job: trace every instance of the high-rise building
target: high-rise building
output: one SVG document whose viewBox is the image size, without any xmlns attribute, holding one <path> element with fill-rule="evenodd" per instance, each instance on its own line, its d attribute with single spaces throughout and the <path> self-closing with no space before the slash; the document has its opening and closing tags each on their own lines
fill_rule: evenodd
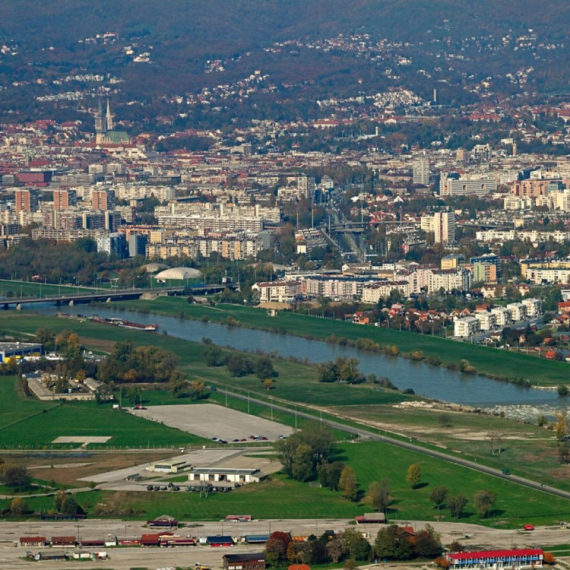
<svg viewBox="0 0 570 570">
<path fill-rule="evenodd" d="M 128 251 L 129 257 L 134 257 L 138 255 L 145 256 L 146 254 L 146 247 L 148 240 L 148 236 L 144 234 L 139 234 L 133 233 L 129 236 L 128 243 Z"/>
<path fill-rule="evenodd" d="M 16 189 L 14 193 L 15 195 L 15 206 L 17 215 L 20 211 L 31 212 L 36 211 L 38 206 L 38 192 L 33 189 Z"/>
<path fill-rule="evenodd" d="M 92 192 L 92 208 L 95 210 L 99 210 L 103 211 L 110 210 L 114 209 L 115 205 L 115 193 L 113 190 L 101 189 L 94 189 Z"/>
<path fill-rule="evenodd" d="M 420 157 L 413 162 L 413 183 L 420 185 L 429 186 L 429 160 L 425 157 Z"/>
<path fill-rule="evenodd" d="M 435 243 L 451 243 L 455 241 L 455 214 L 452 212 L 439 212 L 434 215 L 434 220 L 433 224 L 434 228 L 434 239 Z"/>
<path fill-rule="evenodd" d="M 121 233 L 111 233 L 107 234 L 102 234 L 97 237 L 97 252 L 105 252 L 122 260 L 126 255 L 127 252 L 125 235 Z"/>
<path fill-rule="evenodd" d="M 56 189 L 53 193 L 54 210 L 59 211 L 63 211 L 67 210 L 70 206 L 75 205 L 77 201 L 77 193 L 73 190 L 62 190 Z"/>
</svg>

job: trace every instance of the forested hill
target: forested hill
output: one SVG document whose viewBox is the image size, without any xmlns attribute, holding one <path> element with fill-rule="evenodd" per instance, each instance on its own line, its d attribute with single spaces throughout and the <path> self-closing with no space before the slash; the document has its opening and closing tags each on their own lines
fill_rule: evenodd
<svg viewBox="0 0 570 570">
<path fill-rule="evenodd" d="M 148 96 L 196 91 L 208 86 L 236 82 L 257 70 L 269 75 L 276 89 L 308 82 L 321 93 L 358 80 L 366 91 L 400 85 L 425 95 L 439 83 L 442 89 L 477 97 L 478 91 L 466 85 L 474 79 L 480 82 L 490 75 L 497 92 L 567 92 L 570 76 L 567 64 L 570 48 L 566 33 L 570 23 L 570 2 L 564 0 L 119 0 L 19 0 L 0 2 L 0 35 L 5 46 L 0 54 L 0 87 L 12 86 L 14 81 L 35 84 L 30 96 L 46 94 L 37 84 L 56 85 L 69 73 L 106 73 L 121 79 L 123 100 Z M 214 72 L 206 68 L 212 60 L 221 62 Z M 115 40 L 102 37 L 107 33 L 116 34 Z M 17 103 L 22 93 L 11 98 Z"/>
<path fill-rule="evenodd" d="M 362 0 L 212 0 L 49 0 L 41 2 L 33 0 L 0 3 L 0 32 L 3 37 L 40 44 L 48 41 L 57 45 L 69 45 L 81 38 L 106 31 L 115 31 L 127 36 L 146 32 L 158 39 L 174 41 L 185 39 L 193 43 L 205 40 L 242 46 L 300 37 L 319 37 L 341 33 L 374 33 L 395 40 L 422 38 L 435 34 L 457 38 L 490 34 L 501 37 L 509 33 L 522 33 L 530 28 L 540 33 L 565 36 L 570 20 L 570 4 L 565 0 L 477 0 Z"/>
</svg>

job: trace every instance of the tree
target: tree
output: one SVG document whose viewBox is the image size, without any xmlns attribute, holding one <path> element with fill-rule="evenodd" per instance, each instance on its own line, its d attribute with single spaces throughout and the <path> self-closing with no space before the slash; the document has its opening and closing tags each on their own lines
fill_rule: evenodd
<svg viewBox="0 0 570 570">
<path fill-rule="evenodd" d="M 390 487 L 390 483 L 388 479 L 384 478 L 379 482 L 372 482 L 369 486 L 367 493 L 367 498 L 373 508 L 379 512 L 383 512 L 386 514 L 388 508 L 392 501 Z"/>
<path fill-rule="evenodd" d="M 83 511 L 80 506 L 77 502 L 73 495 L 67 495 L 63 501 L 61 506 L 61 510 L 62 514 L 73 515 L 79 514 Z"/>
<path fill-rule="evenodd" d="M 201 380 L 195 380 L 190 383 L 190 397 L 194 400 L 198 400 L 203 398 L 205 389 L 205 383 Z"/>
<path fill-rule="evenodd" d="M 250 359 L 240 354 L 234 353 L 227 359 L 226 364 L 228 371 L 235 377 L 239 377 L 251 374 L 253 371 L 253 365 Z"/>
<path fill-rule="evenodd" d="M 407 471 L 406 480 L 412 489 L 414 489 L 419 485 L 421 478 L 421 467 L 419 463 L 414 463 L 409 466 Z"/>
<path fill-rule="evenodd" d="M 452 497 L 448 498 L 447 504 L 452 516 L 457 519 L 461 518 L 464 512 L 466 506 L 468 502 L 467 498 L 462 494 Z"/>
<path fill-rule="evenodd" d="M 439 511 L 447 499 L 449 493 L 449 489 L 445 486 L 438 486 L 433 488 L 429 496 L 429 500 L 434 503 L 435 506 Z"/>
<path fill-rule="evenodd" d="M 67 496 L 65 492 L 61 490 L 55 494 L 54 499 L 54 508 L 56 512 L 61 512 L 63 503 Z"/>
<path fill-rule="evenodd" d="M 272 379 L 270 378 L 268 378 L 264 380 L 263 383 L 264 388 L 268 391 L 272 389 L 274 383 Z"/>
<path fill-rule="evenodd" d="M 29 511 L 29 507 L 23 498 L 19 497 L 15 497 L 10 504 L 10 513 L 15 516 L 19 516 Z"/>
<path fill-rule="evenodd" d="M 255 364 L 255 372 L 258 378 L 262 380 L 273 378 L 276 374 L 273 365 L 272 359 L 266 356 L 262 356 L 264 357 L 259 358 Z"/>
<path fill-rule="evenodd" d="M 443 412 L 439 414 L 438 418 L 438 422 L 440 426 L 445 427 L 451 427 L 452 424 L 450 415 L 444 412 Z"/>
<path fill-rule="evenodd" d="M 482 490 L 477 492 L 474 496 L 474 504 L 478 512 L 480 517 L 485 518 L 487 517 L 496 501 L 497 497 L 496 493 L 488 490 Z"/>
<path fill-rule="evenodd" d="M 0 481 L 5 485 L 13 489 L 24 489 L 30 486 L 31 479 L 29 473 L 26 467 L 21 466 L 8 463 L 4 463 L 0 465 Z"/>
<path fill-rule="evenodd" d="M 292 470 L 292 474 L 293 478 L 299 481 L 306 481 L 312 477 L 313 469 L 311 458 L 312 450 L 310 446 L 306 444 L 300 444 L 296 449 L 293 457 Z"/>
<path fill-rule="evenodd" d="M 265 553 L 267 562 L 272 566 L 279 566 L 286 558 L 288 547 L 291 541 L 290 536 L 286 533 L 278 531 L 272 533 L 266 543 Z"/>
<path fill-rule="evenodd" d="M 570 447 L 567 441 L 558 442 L 557 448 L 558 452 L 559 460 L 561 464 L 566 464 L 570 462 Z"/>
<path fill-rule="evenodd" d="M 341 540 L 343 541 L 344 548 L 347 556 L 356 560 L 367 560 L 370 552 L 370 546 L 367 540 L 362 535 L 362 534 L 355 529 L 347 529 L 342 534 Z"/>
<path fill-rule="evenodd" d="M 434 529 L 429 524 L 423 529 L 416 534 L 416 538 L 413 544 L 414 553 L 416 557 L 432 559 L 438 556 L 442 553 L 442 545 L 439 536 L 436 534 Z"/>
<path fill-rule="evenodd" d="M 334 564 L 338 563 L 345 553 L 345 548 L 344 544 L 342 540 L 338 538 L 334 538 L 326 544 L 326 551 L 328 555 L 331 559 Z"/>
<path fill-rule="evenodd" d="M 318 467 L 317 473 L 322 486 L 336 491 L 339 487 L 340 476 L 345 466 L 344 462 L 338 461 L 331 463 L 327 461 L 322 461 Z"/>
<path fill-rule="evenodd" d="M 226 361 L 226 355 L 222 349 L 216 346 L 208 346 L 203 352 L 204 359 L 208 367 L 214 367 L 223 366 Z"/>
<path fill-rule="evenodd" d="M 566 437 L 568 433 L 568 413 L 565 409 L 555 413 L 556 422 L 555 427 L 555 436 L 558 441 L 563 441 Z"/>
<path fill-rule="evenodd" d="M 329 459 L 332 449 L 333 437 L 330 429 L 317 424 L 294 433 L 284 440 L 280 440 L 275 443 L 275 448 L 277 452 L 277 457 L 290 477 L 294 478 L 293 468 L 295 461 L 297 448 L 302 445 L 306 445 L 310 447 L 311 451 L 310 456 L 312 474 L 316 473 L 316 467 L 324 460 Z"/>
<path fill-rule="evenodd" d="M 380 530 L 377 535 L 374 544 L 374 549 L 376 556 L 383 559 L 406 560 L 413 558 L 413 547 L 409 535 L 402 533 L 397 525 L 391 525 Z"/>
<path fill-rule="evenodd" d="M 341 473 L 338 487 L 340 491 L 342 491 L 344 497 L 352 501 L 355 501 L 358 495 L 358 486 L 356 478 L 354 471 L 350 466 L 346 466 Z"/>
<path fill-rule="evenodd" d="M 487 436 L 490 446 L 491 452 L 494 456 L 494 454 L 500 454 L 503 450 L 503 434 L 498 430 L 493 430 L 488 432 Z"/>
</svg>

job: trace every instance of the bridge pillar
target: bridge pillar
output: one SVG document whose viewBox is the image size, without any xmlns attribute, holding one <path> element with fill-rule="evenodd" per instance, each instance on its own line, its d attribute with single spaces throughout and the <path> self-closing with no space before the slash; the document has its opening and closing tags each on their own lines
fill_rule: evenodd
<svg viewBox="0 0 570 570">
<path fill-rule="evenodd" d="M 23 310 L 22 309 L 22 308 L 21 304 L 17 304 L 16 306 L 16 310 L 19 311 Z"/>
<path fill-rule="evenodd" d="M 69 306 L 74 306 L 74 300 L 70 300 L 69 302 Z"/>
</svg>

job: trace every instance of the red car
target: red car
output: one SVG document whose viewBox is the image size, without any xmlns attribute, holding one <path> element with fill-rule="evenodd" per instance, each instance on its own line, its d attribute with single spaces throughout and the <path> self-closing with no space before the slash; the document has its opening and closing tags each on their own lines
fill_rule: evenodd
<svg viewBox="0 0 570 570">
<path fill-rule="evenodd" d="M 534 529 L 534 526 L 531 524 L 528 524 L 524 525 L 524 530 L 531 531 L 535 530 Z"/>
</svg>

